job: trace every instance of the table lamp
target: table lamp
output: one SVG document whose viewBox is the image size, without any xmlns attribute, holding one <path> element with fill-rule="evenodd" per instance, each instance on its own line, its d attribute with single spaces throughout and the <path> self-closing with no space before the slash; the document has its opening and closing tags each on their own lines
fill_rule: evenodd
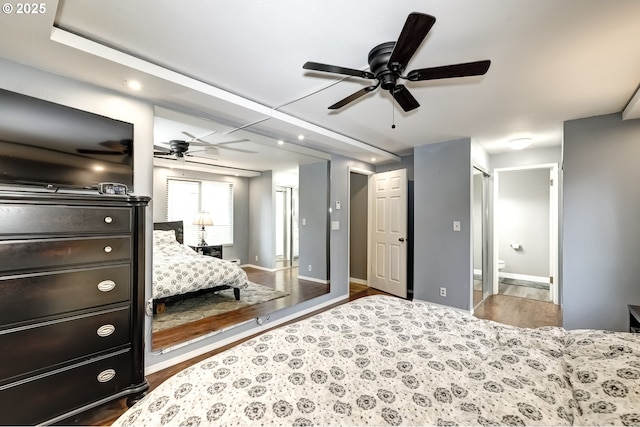
<svg viewBox="0 0 640 427">
<path fill-rule="evenodd" d="M 199 231 L 199 246 L 208 246 L 205 240 L 206 234 L 205 226 L 212 226 L 213 224 L 210 214 L 207 212 L 200 212 L 195 219 L 192 224 L 197 225 L 201 227 Z"/>
</svg>

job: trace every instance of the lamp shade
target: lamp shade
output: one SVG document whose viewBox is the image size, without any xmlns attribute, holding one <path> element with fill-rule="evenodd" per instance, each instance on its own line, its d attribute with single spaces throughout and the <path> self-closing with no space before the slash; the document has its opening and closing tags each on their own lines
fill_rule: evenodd
<svg viewBox="0 0 640 427">
<path fill-rule="evenodd" d="M 210 214 L 207 212 L 200 212 L 194 220 L 192 224 L 194 225 L 205 226 L 212 226 L 213 224 Z"/>
</svg>

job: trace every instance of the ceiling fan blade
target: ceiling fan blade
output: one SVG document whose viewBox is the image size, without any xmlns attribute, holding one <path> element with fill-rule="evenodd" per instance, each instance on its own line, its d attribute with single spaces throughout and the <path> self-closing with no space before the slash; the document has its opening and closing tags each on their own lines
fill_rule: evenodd
<svg viewBox="0 0 640 427">
<path fill-rule="evenodd" d="M 420 105 L 416 99 L 415 99 L 404 85 L 398 84 L 393 89 L 392 95 L 405 112 L 407 112 L 419 107 Z"/>
<path fill-rule="evenodd" d="M 191 145 L 196 146 L 209 146 L 209 147 L 213 146 L 217 146 L 235 143 L 250 141 L 247 139 L 238 139 L 236 140 L 225 141 L 217 142 L 215 141 L 209 142 L 198 140 L 198 142 L 191 142 Z"/>
<path fill-rule="evenodd" d="M 369 86 L 362 89 L 354 93 L 327 108 L 332 109 L 337 109 L 341 108 L 351 102 L 372 91 L 377 88 L 379 84 L 377 85 Z"/>
<path fill-rule="evenodd" d="M 422 13 L 414 12 L 409 14 L 391 55 L 388 61 L 388 68 L 392 70 L 397 71 L 404 69 L 436 21 L 435 17 Z"/>
<path fill-rule="evenodd" d="M 217 147 L 218 145 L 220 149 L 222 149 L 239 152 L 250 154 L 256 154 L 257 152 L 249 150 L 242 149 L 229 147 L 223 146 L 219 146 L 222 144 L 217 144 Z"/>
<path fill-rule="evenodd" d="M 355 69 L 336 66 L 324 64 L 313 62 L 306 62 L 303 66 L 304 69 L 326 72 L 346 75 L 370 79 L 374 79 L 375 75 L 368 71 L 364 71 Z"/>
<path fill-rule="evenodd" d="M 410 81 L 419 81 L 470 76 L 483 75 L 488 71 L 491 61 L 489 60 L 479 61 L 443 66 L 420 69 L 414 70 L 408 73 L 406 79 Z"/>
</svg>

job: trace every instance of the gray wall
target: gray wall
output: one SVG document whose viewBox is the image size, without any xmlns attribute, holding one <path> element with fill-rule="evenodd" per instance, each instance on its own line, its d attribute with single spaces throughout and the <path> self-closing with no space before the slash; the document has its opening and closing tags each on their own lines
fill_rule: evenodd
<svg viewBox="0 0 640 427">
<path fill-rule="evenodd" d="M 472 275 L 471 189 L 472 185 L 471 140 L 467 138 L 416 147 L 414 154 L 414 227 L 414 278 L 414 298 L 468 310 L 471 309 Z M 453 232 L 453 221 L 461 221 L 461 231 Z M 447 297 L 439 297 L 439 287 L 447 287 Z"/>
<path fill-rule="evenodd" d="M 328 261 L 329 233 L 328 229 L 329 179 L 329 163 L 323 161 L 299 166 L 299 268 L 298 272 L 299 276 L 315 278 L 326 282 L 329 278 Z M 312 271 L 307 270 L 311 264 Z"/>
<path fill-rule="evenodd" d="M 563 302 L 563 321 L 566 328 L 593 328 L 623 331 L 628 327 L 627 304 L 640 304 L 640 227 L 637 222 L 640 217 L 640 168 L 638 164 L 640 157 L 640 120 L 622 121 L 620 113 L 564 122 L 564 171 Z"/>
<path fill-rule="evenodd" d="M 499 258 L 505 261 L 506 265 L 502 272 L 542 277 L 546 279 L 550 274 L 549 256 L 550 230 L 549 214 L 550 204 L 549 169 L 526 169 L 500 172 L 499 177 L 499 188 L 497 209 L 494 213 L 497 217 L 499 232 L 499 240 L 498 244 Z M 523 246 L 517 251 L 509 246 L 513 243 L 518 243 Z"/>
<path fill-rule="evenodd" d="M 168 168 L 154 167 L 153 180 L 153 218 L 154 222 L 166 221 L 167 205 L 166 183 L 168 178 L 176 178 L 231 182 L 233 186 L 233 217 L 234 225 L 233 229 L 234 239 L 234 245 L 225 245 L 223 249 L 223 259 L 240 259 L 242 263 L 248 263 L 249 215 L 249 178 L 237 177 L 186 170 L 182 171 Z"/>
<path fill-rule="evenodd" d="M 249 258 L 246 263 L 267 268 L 275 268 L 275 206 L 274 202 L 275 198 L 275 187 L 273 183 L 272 171 L 266 171 L 257 177 L 252 177 L 249 181 L 249 196 L 251 208 L 249 214 Z"/>
<path fill-rule="evenodd" d="M 350 277 L 366 281 L 368 276 L 367 274 L 368 230 L 368 184 L 369 176 L 351 172 L 350 178 L 350 271 Z"/>
</svg>

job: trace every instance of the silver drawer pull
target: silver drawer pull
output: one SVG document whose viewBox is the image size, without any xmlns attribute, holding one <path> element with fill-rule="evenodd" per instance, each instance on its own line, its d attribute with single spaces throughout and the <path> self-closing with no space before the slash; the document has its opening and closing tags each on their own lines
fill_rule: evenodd
<svg viewBox="0 0 640 427">
<path fill-rule="evenodd" d="M 113 248 L 110 246 L 108 245 L 104 247 L 104 251 L 105 253 L 109 253 L 112 252 Z"/>
<path fill-rule="evenodd" d="M 102 292 L 108 292 L 112 290 L 116 287 L 116 283 L 114 281 L 110 280 L 104 280 L 97 284 L 97 288 Z"/>
<path fill-rule="evenodd" d="M 107 216 L 104 218 L 104 222 L 108 224 L 112 223 L 113 222 L 113 218 L 109 216 Z"/>
<path fill-rule="evenodd" d="M 115 326 L 111 324 L 105 324 L 98 328 L 96 332 L 98 336 L 103 337 L 107 337 L 112 334 L 115 330 Z"/>
<path fill-rule="evenodd" d="M 116 374 L 115 370 L 111 369 L 108 369 L 101 372 L 97 375 L 97 380 L 102 383 L 108 382 L 109 381 L 114 378 Z"/>
</svg>

